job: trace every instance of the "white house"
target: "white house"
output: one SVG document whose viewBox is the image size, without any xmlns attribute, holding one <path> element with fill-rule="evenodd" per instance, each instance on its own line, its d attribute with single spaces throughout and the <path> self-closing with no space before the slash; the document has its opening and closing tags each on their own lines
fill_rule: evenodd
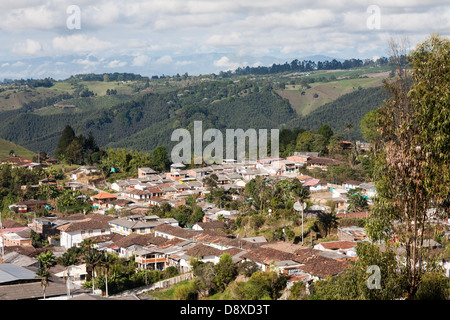
<svg viewBox="0 0 450 320">
<path fill-rule="evenodd" d="M 125 235 L 129 235 L 133 233 L 144 234 L 151 233 L 156 226 L 163 224 L 168 224 L 173 226 L 178 225 L 178 221 L 173 218 L 166 218 L 162 219 L 155 215 L 149 216 L 135 215 L 120 218 L 109 221 L 111 227 L 111 231 L 117 233 Z"/>
<path fill-rule="evenodd" d="M 374 182 L 371 182 L 367 183 L 363 183 L 360 185 L 359 186 L 362 190 L 364 195 L 371 199 L 376 196 L 377 192 L 376 191 L 375 183 Z"/>
<path fill-rule="evenodd" d="M 140 190 L 136 188 L 137 189 L 129 189 L 122 194 L 124 197 L 139 201 L 145 201 L 151 198 L 151 195 L 149 191 L 145 190 Z"/>
<path fill-rule="evenodd" d="M 303 186 L 308 187 L 310 191 L 324 191 L 328 190 L 328 184 L 325 180 L 315 179 L 314 178 L 309 180 L 308 180 L 303 183 Z"/>
<path fill-rule="evenodd" d="M 342 188 L 348 191 L 349 190 L 358 188 L 364 182 L 360 181 L 348 180 L 350 181 L 346 181 L 342 184 Z"/>
<path fill-rule="evenodd" d="M 86 279 L 87 272 L 86 268 L 86 264 L 84 263 L 85 264 L 76 265 L 72 265 L 59 272 L 55 273 L 55 276 L 66 279 L 69 275 L 70 278 L 70 282 L 75 285 L 82 286 L 83 285 Z"/>
<path fill-rule="evenodd" d="M 322 242 L 314 246 L 314 249 L 324 251 L 329 251 L 336 252 L 347 255 L 352 256 L 354 256 L 354 248 L 356 247 L 357 243 L 356 241 L 350 241 L 345 240 L 341 241 L 336 241 Z"/>
<path fill-rule="evenodd" d="M 96 214 L 90 214 L 92 215 L 87 215 L 85 219 L 79 220 L 65 224 L 56 228 L 60 231 L 60 245 L 67 249 L 73 246 L 77 246 L 84 240 L 92 237 L 106 234 L 110 234 L 110 226 L 107 221 L 113 218 L 104 215 Z"/>
</svg>

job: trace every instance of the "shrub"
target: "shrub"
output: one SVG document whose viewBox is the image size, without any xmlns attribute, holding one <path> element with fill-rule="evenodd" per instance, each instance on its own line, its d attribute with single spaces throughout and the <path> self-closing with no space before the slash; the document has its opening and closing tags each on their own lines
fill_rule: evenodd
<svg viewBox="0 0 450 320">
<path fill-rule="evenodd" d="M 176 267 L 172 266 L 168 267 L 163 271 L 163 278 L 170 278 L 176 276 L 178 273 L 178 271 Z"/>
<path fill-rule="evenodd" d="M 198 283 L 196 279 L 193 279 L 192 281 L 187 284 L 177 287 L 174 292 L 174 299 L 179 300 L 196 300 L 198 296 L 197 289 L 198 291 Z"/>
</svg>

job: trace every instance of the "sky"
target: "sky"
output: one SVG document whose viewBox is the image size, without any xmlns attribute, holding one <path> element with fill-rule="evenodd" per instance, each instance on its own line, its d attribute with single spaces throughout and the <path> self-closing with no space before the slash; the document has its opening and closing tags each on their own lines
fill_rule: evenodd
<svg viewBox="0 0 450 320">
<path fill-rule="evenodd" d="M 389 55 L 388 38 L 407 37 L 412 48 L 433 33 L 439 33 L 443 36 L 450 36 L 450 1 L 386 0 L 355 1 L 252 0 L 81 0 L 0 0 L 0 80 L 4 78 L 42 78 L 48 76 L 59 79 L 75 73 L 134 72 L 142 75 L 183 73 L 196 74 L 219 72 L 247 66 L 268 65 L 316 55 L 345 59 L 352 58 L 375 58 Z"/>
</svg>

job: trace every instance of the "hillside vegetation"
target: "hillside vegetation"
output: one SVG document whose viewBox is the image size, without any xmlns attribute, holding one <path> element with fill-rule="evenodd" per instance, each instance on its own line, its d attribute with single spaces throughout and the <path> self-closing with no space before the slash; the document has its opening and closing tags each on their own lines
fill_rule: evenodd
<svg viewBox="0 0 450 320">
<path fill-rule="evenodd" d="M 27 158 L 31 159 L 37 154 L 21 146 L 9 141 L 0 138 L 0 160 L 3 160 L 11 156 L 10 152 L 13 151 L 14 156 Z"/>
<path fill-rule="evenodd" d="M 66 125 L 70 125 L 77 134 L 88 135 L 91 131 L 101 148 L 120 147 L 147 152 L 162 144 L 169 148 L 175 143 L 170 141 L 172 131 L 177 128 L 192 130 L 193 121 L 203 121 L 203 129 L 211 128 L 226 129 L 301 127 L 307 129 L 317 129 L 323 123 L 329 124 L 336 133 L 344 133 L 344 123 L 351 122 L 354 126 L 350 139 L 360 139 L 359 122 L 366 113 L 378 107 L 384 98 L 380 88 L 386 68 L 363 68 L 355 70 L 322 70 L 306 74 L 230 75 L 181 76 L 154 78 L 150 79 L 136 75 L 125 75 L 119 80 L 120 74 L 98 75 L 78 75 L 63 81 L 44 82 L 45 86 L 38 84 L 33 86 L 26 82 L 2 85 L 0 91 L 0 137 L 23 146 L 35 152 L 42 151 L 53 154 L 58 138 Z M 10 92 L 10 98 L 4 98 Z"/>
</svg>

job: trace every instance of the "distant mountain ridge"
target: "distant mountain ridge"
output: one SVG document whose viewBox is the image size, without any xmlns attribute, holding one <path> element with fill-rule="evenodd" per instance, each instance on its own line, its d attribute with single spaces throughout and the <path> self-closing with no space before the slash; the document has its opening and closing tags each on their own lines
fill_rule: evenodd
<svg viewBox="0 0 450 320">
<path fill-rule="evenodd" d="M 267 66 L 289 62 L 295 59 L 301 60 L 310 60 L 315 62 L 335 59 L 341 62 L 345 60 L 323 55 L 315 55 L 304 57 L 281 58 L 270 56 L 261 56 L 239 55 L 228 53 L 206 53 L 202 54 L 180 55 L 166 55 L 144 56 L 139 60 L 141 56 L 119 55 L 108 58 L 101 58 L 94 55 L 75 55 L 28 58 L 17 60 L 0 61 L 0 81 L 12 79 L 34 79 L 50 77 L 57 80 L 64 80 L 75 74 L 123 72 L 140 74 L 144 76 L 163 75 L 172 75 L 188 73 L 193 75 L 217 73 L 221 71 L 233 70 L 238 67 L 255 66 Z"/>
<path fill-rule="evenodd" d="M 305 129 L 316 129 L 323 123 L 329 124 L 336 133 L 344 133 L 343 121 L 350 121 L 354 126 L 350 139 L 360 139 L 359 122 L 364 114 L 378 107 L 382 102 L 381 90 L 369 90 L 380 85 L 388 67 L 366 67 L 352 70 L 324 70 L 305 73 L 280 73 L 240 75 L 234 73 L 212 74 L 197 76 L 178 75 L 173 77 L 148 78 L 129 74 L 85 74 L 62 81 L 55 81 L 51 86 L 47 86 L 47 81 L 18 81 L 0 87 L 0 137 L 35 151 L 44 151 L 52 155 L 62 131 L 66 125 L 72 126 L 76 133 L 86 136 L 91 132 L 100 147 L 126 148 L 150 153 L 157 146 L 163 145 L 170 149 L 175 143 L 170 138 L 174 129 L 181 128 L 192 130 L 193 121 L 202 121 L 204 130 L 211 128 L 220 129 L 267 129 L 287 127 L 301 127 Z M 27 103 L 19 103 L 25 98 Z"/>
</svg>

